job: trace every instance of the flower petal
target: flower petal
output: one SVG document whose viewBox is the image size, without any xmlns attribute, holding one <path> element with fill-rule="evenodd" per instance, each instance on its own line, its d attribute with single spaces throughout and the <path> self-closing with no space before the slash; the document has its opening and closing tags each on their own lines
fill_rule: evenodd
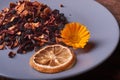
<svg viewBox="0 0 120 80">
<path fill-rule="evenodd" d="M 66 45 L 71 46 L 74 48 L 84 48 L 84 47 L 87 43 L 90 37 L 90 34 L 86 26 L 83 25 L 77 22 L 73 22 L 66 24 L 64 28 L 61 32 L 61 36 L 63 39 L 63 41 Z"/>
</svg>

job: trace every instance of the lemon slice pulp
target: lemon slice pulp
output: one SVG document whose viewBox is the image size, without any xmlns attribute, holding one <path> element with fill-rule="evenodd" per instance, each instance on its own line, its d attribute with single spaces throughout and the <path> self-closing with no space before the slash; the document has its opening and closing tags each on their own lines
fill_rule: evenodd
<svg viewBox="0 0 120 80">
<path fill-rule="evenodd" d="M 32 67 L 38 71 L 48 73 L 54 73 L 58 72 L 63 71 L 71 67 L 72 67 L 72 66 L 75 62 L 75 54 L 68 48 L 64 46 L 57 44 L 55 45 L 50 45 L 45 47 L 41 49 L 33 55 L 30 59 L 30 63 L 31 67 Z"/>
</svg>

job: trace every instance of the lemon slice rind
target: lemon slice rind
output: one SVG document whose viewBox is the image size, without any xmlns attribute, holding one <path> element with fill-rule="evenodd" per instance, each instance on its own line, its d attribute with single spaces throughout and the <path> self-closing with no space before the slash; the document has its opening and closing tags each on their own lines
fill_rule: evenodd
<svg viewBox="0 0 120 80">
<path fill-rule="evenodd" d="M 68 69 L 72 67 L 74 64 L 76 60 L 75 55 L 73 52 L 74 51 L 72 51 L 68 48 L 64 46 L 57 44 L 53 45 L 50 45 L 45 47 L 41 49 L 33 55 L 30 59 L 30 63 L 29 63 L 31 67 L 32 67 L 36 70 L 40 72 L 49 73 L 55 73 L 63 71 Z M 41 54 L 39 53 L 46 48 L 51 47 L 56 47 L 57 46 L 61 47 L 67 50 L 69 55 L 71 56 L 67 59 L 67 61 L 62 64 L 61 64 L 57 66 L 44 65 L 36 63 L 35 61 L 35 57 L 37 54 Z"/>
</svg>

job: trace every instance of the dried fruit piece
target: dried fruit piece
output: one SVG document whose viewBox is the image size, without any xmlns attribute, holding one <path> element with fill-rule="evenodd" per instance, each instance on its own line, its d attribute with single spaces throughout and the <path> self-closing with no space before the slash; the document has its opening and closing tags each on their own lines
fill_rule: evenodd
<svg viewBox="0 0 120 80">
<path fill-rule="evenodd" d="M 17 51 L 19 53 L 27 53 L 29 50 L 29 48 L 32 50 L 37 46 L 41 47 L 47 44 L 52 44 L 59 43 L 58 37 L 59 39 L 60 35 L 60 30 L 62 30 L 67 22 L 66 18 L 65 18 L 64 14 L 60 13 L 59 10 L 52 10 L 46 5 L 37 1 L 31 2 L 28 0 L 22 0 L 24 1 L 19 1 L 15 3 L 10 3 L 9 8 L 6 8 L 0 12 L 0 44 L 1 46 L 4 42 L 6 47 L 7 46 L 11 49 L 16 48 L 14 47 L 19 47 Z M 33 49 L 31 49 L 32 48 L 25 45 L 23 44 L 26 44 L 26 40 L 28 42 L 34 41 L 33 45 L 32 46 Z M 4 36 L 1 34 L 5 34 Z M 2 45 L 1 48 L 2 50 Z"/>
<path fill-rule="evenodd" d="M 57 44 L 55 45 L 50 45 L 43 48 L 36 52 L 30 59 L 30 63 L 31 67 L 32 67 L 38 71 L 46 73 L 54 73 L 66 70 L 66 69 L 70 68 L 74 65 L 76 58 L 75 59 L 75 54 L 68 48 L 64 46 Z"/>
<path fill-rule="evenodd" d="M 3 50 L 5 47 L 5 45 L 3 44 L 1 45 L 0 46 L 0 50 Z"/>
<path fill-rule="evenodd" d="M 64 7 L 64 5 L 62 4 L 60 4 L 60 7 Z"/>
<path fill-rule="evenodd" d="M 16 55 L 16 53 L 15 53 L 11 51 L 10 51 L 8 55 L 10 58 L 14 58 Z"/>
</svg>

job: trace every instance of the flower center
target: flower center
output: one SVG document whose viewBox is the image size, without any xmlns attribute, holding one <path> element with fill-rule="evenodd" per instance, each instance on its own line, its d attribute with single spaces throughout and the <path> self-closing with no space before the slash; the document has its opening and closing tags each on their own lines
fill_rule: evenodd
<svg viewBox="0 0 120 80">
<path fill-rule="evenodd" d="M 75 34 L 69 37 L 71 38 L 69 40 L 73 43 L 78 43 L 80 40 L 79 35 Z"/>
</svg>

